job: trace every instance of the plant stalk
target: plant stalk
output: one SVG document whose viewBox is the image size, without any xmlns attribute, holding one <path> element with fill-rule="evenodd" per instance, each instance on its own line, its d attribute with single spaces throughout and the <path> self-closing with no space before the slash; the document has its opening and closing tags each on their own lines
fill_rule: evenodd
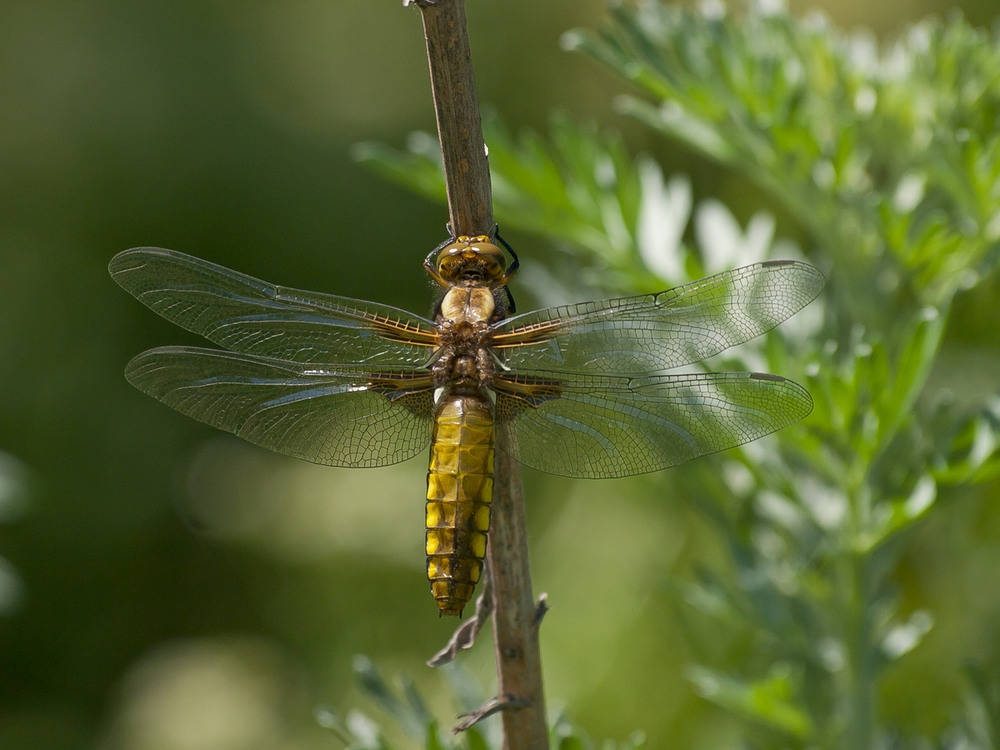
<svg viewBox="0 0 1000 750">
<path fill-rule="evenodd" d="M 498 677 L 498 694 L 501 699 L 508 697 L 526 702 L 522 707 L 506 709 L 502 714 L 505 750 L 545 750 L 548 746 L 538 633 L 540 610 L 536 608 L 531 586 L 521 474 L 519 465 L 503 451 L 498 450 L 492 514 L 494 519 L 487 549 L 493 597 L 493 623 L 495 654 Z"/>
<path fill-rule="evenodd" d="M 546 750 L 548 746 L 536 610 L 531 585 L 520 466 L 502 451 L 498 451 L 488 552 L 489 573 L 493 592 L 493 624 L 498 680 L 498 698 L 509 705 L 501 712 L 505 750 Z M 494 230 L 490 176 L 475 83 L 463 0 L 417 0 L 422 18 L 446 184 L 451 233 L 455 236 L 491 235 Z"/>
<path fill-rule="evenodd" d="M 474 75 L 463 0 L 438 0 L 433 4 L 417 0 L 422 16 L 439 140 L 442 153 L 452 236 L 490 235 L 494 229 L 491 183 Z"/>
</svg>

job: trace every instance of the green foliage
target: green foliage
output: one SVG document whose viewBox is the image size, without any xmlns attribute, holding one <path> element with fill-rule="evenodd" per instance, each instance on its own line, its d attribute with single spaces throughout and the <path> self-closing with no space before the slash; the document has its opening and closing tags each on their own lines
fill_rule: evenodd
<svg viewBox="0 0 1000 750">
<path fill-rule="evenodd" d="M 0 526 L 19 520 L 24 513 L 28 504 L 30 480 L 28 470 L 19 460 L 7 453 L 0 451 Z M 13 565 L 0 553 L 0 616 L 8 616 L 19 608 L 23 595 L 23 583 Z"/>
<path fill-rule="evenodd" d="M 359 655 L 354 658 L 355 676 L 366 698 L 373 703 L 379 715 L 387 720 L 382 722 L 357 709 L 343 718 L 328 708 L 317 710 L 317 722 L 333 733 L 347 750 L 395 750 L 399 748 L 421 748 L 425 750 L 487 750 L 503 746 L 497 718 L 489 718 L 458 733 L 440 727 L 428 709 L 427 702 L 410 680 L 404 676 L 398 678 L 396 687 L 391 686 L 367 657 Z M 461 709 L 467 712 L 475 711 L 484 699 L 483 692 L 467 673 L 453 664 L 438 670 L 444 675 L 449 691 Z M 596 746 L 582 731 L 561 716 L 553 724 L 550 731 L 550 745 L 555 750 L 593 750 Z M 620 744 L 608 740 L 599 746 L 604 750 L 640 750 L 645 746 L 642 734 L 638 732 Z M 386 739 L 389 733 L 400 735 L 400 740 Z"/>
<path fill-rule="evenodd" d="M 647 2 L 612 8 L 614 25 L 602 34 L 570 33 L 565 42 L 603 62 L 653 98 L 621 97 L 620 109 L 660 132 L 688 143 L 767 188 L 801 223 L 824 252 L 855 264 L 850 282 L 861 280 L 873 268 L 890 267 L 923 304 L 933 304 L 952 295 L 963 281 L 958 271 L 990 269 L 1000 240 L 1000 133 L 997 129 L 1000 106 L 996 78 L 1000 65 L 1000 45 L 995 37 L 970 27 L 958 17 L 947 23 L 929 21 L 910 27 L 893 43 L 881 47 L 870 35 L 839 33 L 818 16 L 802 21 L 781 10 L 752 9 L 738 17 Z"/>
<path fill-rule="evenodd" d="M 463 748 L 470 750 L 485 750 L 489 746 L 477 727 L 471 728 L 454 741 L 450 739 L 450 732 L 443 732 L 414 684 L 404 676 L 399 678 L 397 688 L 392 687 L 367 657 L 359 655 L 354 658 L 354 672 L 359 685 L 367 698 L 373 702 L 380 714 L 389 720 L 384 731 L 379 721 L 359 710 L 353 711 L 343 718 L 325 707 L 317 712 L 317 721 L 332 732 L 349 750 L 392 750 L 402 745 L 385 737 L 390 728 L 403 737 L 406 747 L 420 747 L 426 750 L 439 750 Z M 467 677 L 456 671 L 443 670 L 451 679 L 452 691 L 457 695 L 467 693 L 470 687 Z"/>
<path fill-rule="evenodd" d="M 603 265 L 628 278 L 641 278 L 642 266 L 638 256 L 644 197 L 649 198 L 642 180 L 663 180 L 657 165 L 644 156 L 636 164 L 617 135 L 600 135 L 593 126 L 580 126 L 565 115 L 554 115 L 549 141 L 529 131 L 514 139 L 494 117 L 487 118 L 486 127 L 495 206 L 503 227 L 529 231 L 602 260 Z M 434 136 L 419 134 L 410 137 L 408 154 L 400 154 L 380 144 L 362 143 L 355 148 L 355 157 L 431 199 L 439 200 L 444 196 L 439 146 Z M 687 216 L 679 221 L 681 229 Z"/>
<path fill-rule="evenodd" d="M 843 34 L 815 15 L 802 20 L 771 4 L 753 5 L 736 14 L 714 4 L 695 10 L 649 1 L 612 5 L 610 25 L 599 33 L 571 32 L 564 41 L 618 74 L 639 92 L 619 99 L 619 111 L 756 182 L 808 235 L 814 259 L 829 270 L 820 326 L 789 325 L 757 346 L 728 356 L 724 366 L 766 370 L 805 381 L 816 403 L 810 419 L 781 433 L 775 447 L 748 446 L 718 463 L 702 461 L 678 480 L 718 530 L 733 563 L 727 572 L 704 572 L 680 588 L 692 611 L 755 643 L 755 655 L 737 668 L 691 667 L 690 678 L 698 693 L 765 731 L 767 746 L 838 748 L 996 746 L 998 678 L 970 655 L 965 712 L 939 740 L 901 740 L 913 727 L 893 727 L 879 707 L 882 679 L 931 633 L 935 613 L 906 604 L 895 579 L 912 533 L 933 514 L 946 513 L 952 499 L 1000 475 L 1000 401 L 995 391 L 981 393 L 953 378 L 956 394 L 934 386 L 957 296 L 995 278 L 1000 247 L 1000 34 L 972 28 L 960 17 L 916 23 L 885 45 L 866 33 Z M 682 177 L 666 178 L 649 156 L 631 156 L 621 139 L 558 115 L 547 138 L 532 133 L 513 138 L 493 121 L 487 127 L 497 215 L 503 227 L 522 229 L 551 241 L 575 273 L 557 275 L 622 291 L 645 291 L 776 254 L 773 220 L 760 213 L 743 233 L 727 211 L 708 200 L 693 209 L 690 187 Z M 444 198 L 435 141 L 420 135 L 405 154 L 367 144 L 357 155 L 392 178 L 438 200 Z"/>
</svg>

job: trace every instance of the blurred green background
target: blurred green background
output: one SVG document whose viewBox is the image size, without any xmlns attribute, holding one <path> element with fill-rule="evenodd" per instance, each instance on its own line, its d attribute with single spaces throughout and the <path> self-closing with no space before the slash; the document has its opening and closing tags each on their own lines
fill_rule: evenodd
<svg viewBox="0 0 1000 750">
<path fill-rule="evenodd" d="M 423 575 L 423 458 L 383 470 L 349 471 L 312 466 L 266 453 L 182 417 L 128 387 L 121 373 L 130 356 L 155 345 L 203 342 L 160 319 L 115 286 L 105 271 L 110 256 L 130 246 L 157 245 L 187 252 L 277 283 L 367 298 L 426 313 L 432 298 L 419 261 L 445 234 L 446 213 L 352 164 L 349 147 L 362 139 L 401 144 L 411 131 L 434 129 L 419 13 L 393 0 L 278 3 L 198 2 L 3 2 L 0 6 L 0 404 L 0 655 L 0 748 L 320 748 L 340 745 L 312 720 L 316 706 L 355 706 L 351 655 L 368 653 L 385 672 L 407 671 L 432 696 L 444 723 L 457 711 L 424 661 L 446 641 L 455 623 L 438 618 Z M 595 736 L 625 737 L 633 728 L 646 728 L 653 747 L 694 736 L 706 748 L 731 736 L 727 717 L 695 697 L 683 674 L 691 657 L 676 602 L 665 594 L 672 572 L 718 552 L 701 524 L 660 478 L 610 482 L 571 481 L 526 472 L 535 590 L 549 592 L 554 609 L 541 633 L 550 708 L 563 707 Z M 609 102 L 621 85 L 586 59 L 559 51 L 558 38 L 569 27 L 599 25 L 604 4 L 469 0 L 468 11 L 481 100 L 511 126 L 543 128 L 553 107 L 623 129 L 633 147 L 653 150 L 666 168 L 690 172 L 697 198 L 717 196 L 748 216 L 766 200 L 703 162 L 655 142 L 613 113 Z M 842 27 L 869 26 L 884 36 L 909 20 L 961 6 L 972 23 L 989 23 L 994 0 L 878 4 L 849 1 L 792 5 L 820 9 Z M 493 681 L 491 644 L 485 641 L 462 661 L 489 695 Z M 521 256 L 545 262 L 546 248 L 510 235 Z M 938 580 L 941 607 L 947 607 L 947 584 Z M 539 302 L 519 293 L 522 310 Z"/>
</svg>

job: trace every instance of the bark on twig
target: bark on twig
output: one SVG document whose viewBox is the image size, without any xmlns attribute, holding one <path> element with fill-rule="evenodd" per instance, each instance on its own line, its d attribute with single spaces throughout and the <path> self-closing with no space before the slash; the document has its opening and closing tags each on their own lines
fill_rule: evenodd
<svg viewBox="0 0 1000 750">
<path fill-rule="evenodd" d="M 498 681 L 505 750 L 547 750 L 548 741 L 538 639 L 539 610 L 533 601 L 528 560 L 522 484 L 519 465 L 502 451 L 497 451 L 491 530 L 488 545 L 488 563 L 493 594 L 493 621 Z M 464 0 L 416 0 L 422 15 L 447 191 L 451 231 L 454 236 L 490 234 L 494 231 L 491 186 L 465 18 Z"/>
<path fill-rule="evenodd" d="M 439 139 L 442 151 L 451 229 L 453 236 L 492 234 L 494 227 L 491 186 L 464 10 L 464 0 L 438 0 L 432 4 L 417 1 L 422 15 Z"/>
<path fill-rule="evenodd" d="M 498 680 L 498 696 L 515 696 L 526 704 L 519 708 L 511 708 L 502 712 L 505 750 L 541 750 L 548 747 L 538 630 L 543 610 L 535 606 L 531 587 L 521 475 L 519 464 L 502 451 L 497 451 L 493 519 L 487 551 L 494 599 L 493 624 Z"/>
<path fill-rule="evenodd" d="M 453 728 L 453 734 L 457 734 L 473 726 L 483 719 L 500 711 L 506 711 L 516 708 L 527 706 L 529 702 L 509 696 L 497 696 L 486 701 L 481 707 L 474 711 L 466 714 L 460 714 L 461 722 Z"/>
<path fill-rule="evenodd" d="M 477 597 L 473 616 L 458 627 L 445 647 L 427 661 L 428 666 L 438 667 L 451 662 L 458 656 L 461 651 L 471 648 L 482 627 L 490 617 L 493 611 L 492 588 L 489 579 L 487 567 L 480 595 Z"/>
</svg>

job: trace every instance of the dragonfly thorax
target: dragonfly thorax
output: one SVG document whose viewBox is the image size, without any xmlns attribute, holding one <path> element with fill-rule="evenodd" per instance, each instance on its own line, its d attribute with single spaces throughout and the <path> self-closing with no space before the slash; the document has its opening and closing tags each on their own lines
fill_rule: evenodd
<svg viewBox="0 0 1000 750">
<path fill-rule="evenodd" d="M 481 375 L 477 362 L 477 357 L 470 355 L 464 354 L 455 357 L 452 363 L 450 378 L 452 383 L 461 386 L 479 386 Z"/>
<path fill-rule="evenodd" d="M 486 287 L 479 285 L 462 285 L 452 287 L 447 291 L 442 299 L 440 307 L 440 314 L 444 321 L 453 324 L 471 323 L 488 323 L 496 308 L 493 292 Z"/>
<path fill-rule="evenodd" d="M 446 321 L 440 326 L 441 345 L 437 352 L 437 356 L 431 368 L 436 385 L 441 386 L 447 385 L 458 386 L 462 391 L 477 390 L 481 386 L 490 386 L 494 372 L 493 361 L 486 341 L 489 329 L 484 322 L 469 323 L 465 321 L 457 323 Z"/>
</svg>

